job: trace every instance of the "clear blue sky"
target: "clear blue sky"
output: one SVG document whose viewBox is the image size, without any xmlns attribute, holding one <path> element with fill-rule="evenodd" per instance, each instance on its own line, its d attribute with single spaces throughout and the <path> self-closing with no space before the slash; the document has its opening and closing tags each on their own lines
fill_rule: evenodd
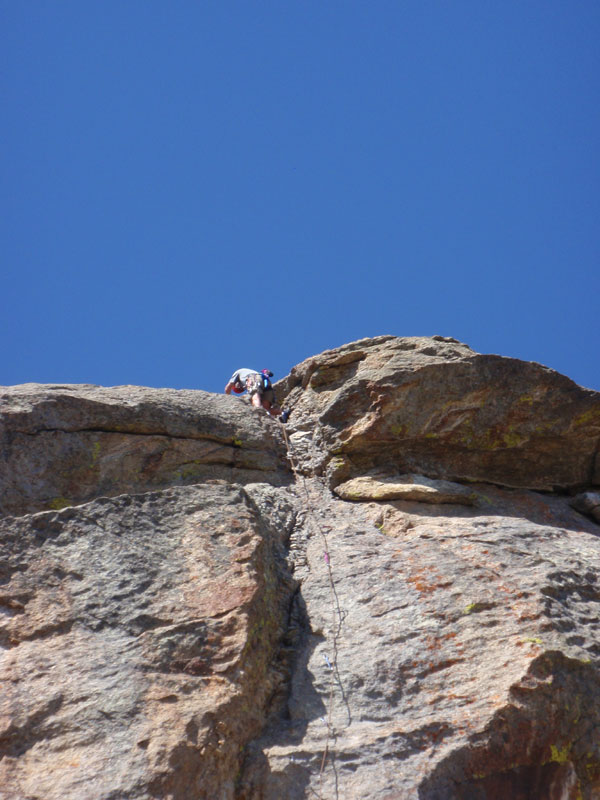
<svg viewBox="0 0 600 800">
<path fill-rule="evenodd" d="M 59 382 L 164 386 L 220 391 L 235 367 L 270 367 L 279 379 L 305 357 L 356 339 L 381 334 L 454 336 L 477 350 L 541 362 L 594 389 L 600 389 L 600 3 L 574 0 L 342 0 L 0 0 L 2 187 L 0 241 L 3 262 L 0 383 Z"/>
</svg>

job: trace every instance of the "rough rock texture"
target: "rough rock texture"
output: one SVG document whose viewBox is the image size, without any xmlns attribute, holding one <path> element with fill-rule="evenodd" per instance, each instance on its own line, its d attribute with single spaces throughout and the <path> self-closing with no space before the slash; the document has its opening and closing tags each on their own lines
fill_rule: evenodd
<svg viewBox="0 0 600 800">
<path fill-rule="evenodd" d="M 330 499 L 318 481 L 309 481 L 314 533 L 298 556 L 297 576 L 310 623 L 292 681 L 288 716 L 272 725 L 255 746 L 260 749 L 249 768 L 250 798 L 305 798 L 316 792 L 324 798 L 418 798 L 433 800 L 452 798 L 568 798 L 600 796 L 600 686 L 598 678 L 600 586 L 600 551 L 597 526 L 576 520 L 565 499 L 478 485 L 476 508 L 403 502 L 359 504 Z M 319 778 L 331 709 L 330 760 Z M 335 597 L 330 592 L 329 565 L 334 579 Z"/>
<path fill-rule="evenodd" d="M 478 355 L 467 346 L 449 338 L 400 338 L 384 336 L 352 343 L 301 362 L 281 384 L 281 393 L 295 409 L 294 425 L 317 432 L 315 457 L 306 467 L 321 472 L 328 466 L 334 482 L 366 472 L 369 468 L 394 465 L 396 473 L 411 472 L 457 480 L 492 482 L 509 487 L 555 490 L 600 483 L 600 407 L 597 393 L 580 387 L 567 378 L 543 366 L 493 355 Z"/>
<path fill-rule="evenodd" d="M 78 507 L 3 520 L 0 526 L 2 541 L 2 687 L 0 796 L 19 798 L 197 797 L 232 798 L 241 747 L 252 732 L 258 733 L 264 722 L 264 704 L 282 686 L 276 646 L 284 633 L 293 586 L 281 550 L 294 513 L 264 486 L 251 494 L 238 487 L 207 485 L 96 500 Z M 269 521 L 259 509 L 261 502 L 269 508 Z"/>
<path fill-rule="evenodd" d="M 354 478 L 335 487 L 334 493 L 345 500 L 416 500 L 421 502 L 438 503 L 455 503 L 467 505 L 472 505 L 477 495 L 466 487 L 449 481 L 433 480 L 421 475 L 402 475 L 383 478 L 368 476 Z"/>
<path fill-rule="evenodd" d="M 298 366 L 276 389 L 294 409 L 286 428 L 235 397 L 134 387 L 26 386 L 1 391 L 0 548 L 0 799 L 5 800 L 123 800 L 127 798 L 189 800 L 592 800 L 600 797 L 600 528 L 594 515 L 599 494 L 600 396 L 539 365 L 479 354 L 450 339 L 378 337 L 324 353 Z"/>
<path fill-rule="evenodd" d="M 192 484 L 209 479 L 220 478 L 239 483 L 266 480 L 274 484 L 285 479 L 285 450 L 266 416 L 249 412 L 245 405 L 215 401 L 215 396 L 205 392 L 162 390 L 129 386 L 108 388 L 86 385 L 41 387 L 29 384 L 0 390 L 0 441 L 3 457 L 0 467 L 0 514 L 19 514 L 76 504 L 100 496 L 145 491 L 166 486 Z"/>
<path fill-rule="evenodd" d="M 590 516 L 594 521 L 600 522 L 600 492 L 584 492 L 573 499 L 571 505 L 579 511 Z"/>
</svg>

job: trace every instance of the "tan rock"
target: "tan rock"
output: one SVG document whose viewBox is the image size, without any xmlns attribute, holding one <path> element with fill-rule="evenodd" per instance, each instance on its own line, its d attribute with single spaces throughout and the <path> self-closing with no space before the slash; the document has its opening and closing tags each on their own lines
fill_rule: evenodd
<svg viewBox="0 0 600 800">
<path fill-rule="evenodd" d="M 202 392 L 125 386 L 108 388 L 83 385 L 59 386 L 28 385 L 0 388 L 1 427 L 0 443 L 4 457 L 0 465 L 0 514 L 19 514 L 74 505 L 99 497 L 193 484 L 216 478 L 239 482 L 268 480 L 272 483 L 287 481 L 283 435 L 277 425 L 261 411 L 256 411 L 239 399 Z"/>
<path fill-rule="evenodd" d="M 377 337 L 327 352 L 300 365 L 276 388 L 294 407 L 287 427 L 231 397 L 135 387 L 14 387 L 0 391 L 0 504 L 0 800 L 343 800 L 594 799 L 600 796 L 600 647 L 600 528 L 594 520 L 600 446 L 598 395 L 540 366 L 476 353 L 452 339 Z"/>
<path fill-rule="evenodd" d="M 396 477 L 384 478 L 377 478 L 370 476 L 357 477 L 334 487 L 335 494 L 345 500 L 363 501 L 404 500 L 409 500 L 427 503 L 456 503 L 466 505 L 473 505 L 476 497 L 474 493 L 462 485 L 447 481 L 430 479 L 421 475 L 401 475 Z"/>
<path fill-rule="evenodd" d="M 313 431 L 320 460 L 306 463 L 307 472 L 332 470 L 337 474 L 336 460 L 343 456 L 347 466 L 343 480 L 383 468 L 389 474 L 418 473 L 451 480 L 488 481 L 509 487 L 548 490 L 574 488 L 600 482 L 597 459 L 600 445 L 600 393 L 579 387 L 569 379 L 538 364 L 492 355 L 480 355 L 455 340 L 444 338 L 400 338 L 387 336 L 355 342 L 306 360 L 278 385 L 284 403 L 291 406 L 293 428 Z"/>
<path fill-rule="evenodd" d="M 241 797 L 245 800 L 339 796 L 351 800 L 378 800 L 390 797 L 411 800 L 461 800 L 465 798 L 569 797 L 572 788 L 591 800 L 600 774 L 600 748 L 595 731 L 600 719 L 600 688 L 596 631 L 600 597 L 600 551 L 597 526 L 574 514 L 565 498 L 475 486 L 485 504 L 471 508 L 443 504 L 427 506 L 420 502 L 360 503 L 332 499 L 319 480 L 309 479 L 299 495 L 305 507 L 315 508 L 306 523 L 310 537 L 291 542 L 309 627 L 300 643 L 285 714 L 274 720 L 248 750 Z"/>
<path fill-rule="evenodd" d="M 0 795 L 3 800 L 128 797 L 231 798 L 244 744 L 261 730 L 270 698 L 280 689 L 282 678 L 276 648 L 287 627 L 287 611 L 293 584 L 283 566 L 282 546 L 291 517 L 289 508 L 266 487 L 261 494 L 270 502 L 270 519 L 263 519 L 254 500 L 239 488 L 204 486 L 99 500 L 73 508 L 0 521 L 5 578 L 1 599 L 5 613 L 0 632 L 4 652 L 0 672 L 3 690 L 0 702 Z"/>
</svg>

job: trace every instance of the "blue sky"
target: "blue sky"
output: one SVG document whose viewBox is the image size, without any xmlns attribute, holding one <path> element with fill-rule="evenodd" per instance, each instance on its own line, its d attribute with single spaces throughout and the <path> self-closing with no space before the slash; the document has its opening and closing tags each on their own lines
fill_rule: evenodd
<svg viewBox="0 0 600 800">
<path fill-rule="evenodd" d="M 0 333 L 4 347 L 0 383 L 42 382 L 150 385 L 220 391 L 235 367 L 270 367 L 279 379 L 305 357 L 356 339 L 382 334 L 454 336 L 477 350 L 541 362 L 594 389 L 600 389 L 599 325 L 600 271 L 600 5 L 596 2 L 448 0 L 284 0 L 47 0 L 0 0 L 2 144 L 0 242 L 4 265 Z"/>
</svg>

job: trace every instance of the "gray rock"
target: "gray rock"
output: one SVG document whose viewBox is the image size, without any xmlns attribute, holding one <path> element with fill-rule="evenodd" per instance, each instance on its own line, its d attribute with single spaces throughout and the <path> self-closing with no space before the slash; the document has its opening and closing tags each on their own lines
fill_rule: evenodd
<svg viewBox="0 0 600 800">
<path fill-rule="evenodd" d="M 487 481 L 510 487 L 552 491 L 600 484 L 600 393 L 579 387 L 569 379 L 541 365 L 498 356 L 477 354 L 465 345 L 441 337 L 425 338 L 380 337 L 352 343 L 301 362 L 277 387 L 285 404 L 292 406 L 292 428 L 312 429 L 321 456 L 317 469 L 330 473 L 331 485 L 382 468 L 390 474 L 415 473 L 456 481 Z M 310 475 L 314 460 L 304 470 Z"/>
<path fill-rule="evenodd" d="M 0 442 L 4 456 L 0 467 L 0 513 L 13 515 L 74 505 L 99 497 L 192 484 L 218 478 L 240 483 L 267 480 L 274 484 L 287 482 L 284 440 L 278 424 L 261 411 L 251 410 L 248 404 L 233 397 L 212 395 L 205 392 L 147 388 L 130 386 L 107 388 L 83 385 L 61 386 L 28 384 L 0 390 Z"/>
<path fill-rule="evenodd" d="M 268 506 L 269 516 L 262 516 L 258 504 L 238 486 L 215 485 L 171 489 L 160 492 L 100 499 L 78 507 L 0 520 L 3 616 L 0 633 L 3 655 L 0 670 L 3 692 L 0 701 L 0 796 L 7 799 L 124 798 L 174 797 L 232 798 L 241 747 L 264 725 L 266 708 L 283 681 L 277 649 L 287 626 L 287 611 L 294 586 L 285 567 L 283 547 L 293 515 L 283 496 L 272 497 L 271 486 L 252 490 Z"/>
<path fill-rule="evenodd" d="M 287 427 L 234 398 L 197 392 L 118 387 L 28 385 L 1 390 L 0 551 L 0 800 L 326 800 L 500 800 L 593 800 L 600 796 L 600 643 L 600 541 L 593 517 L 599 486 L 600 397 L 539 365 L 475 353 L 462 343 L 443 337 L 404 339 L 384 336 L 329 351 L 300 364 L 276 389 L 294 408 Z"/>
<path fill-rule="evenodd" d="M 572 507 L 584 514 L 589 516 L 596 521 L 600 523 L 600 493 L 596 492 L 586 492 L 576 496 L 571 502 Z"/>
<path fill-rule="evenodd" d="M 305 522 L 309 539 L 291 546 L 306 548 L 295 573 L 301 580 L 307 628 L 299 649 L 286 710 L 250 749 L 246 765 L 247 787 L 240 797 L 270 800 L 319 796 L 371 800 L 387 797 L 456 800 L 467 797 L 551 797 L 548 788 L 556 778 L 563 791 L 572 782 L 585 797 L 593 797 L 588 772 L 599 777 L 600 744 L 595 733 L 600 717 L 598 621 L 600 608 L 600 548 L 591 524 L 582 528 L 566 499 L 476 486 L 482 507 L 470 509 L 441 505 L 424 509 L 421 502 L 361 503 L 330 499 L 318 481 L 310 480 L 301 500 L 314 509 Z M 560 764 L 571 767 L 563 776 L 554 774 Z M 329 752 L 321 774 L 324 750 Z"/>
</svg>

